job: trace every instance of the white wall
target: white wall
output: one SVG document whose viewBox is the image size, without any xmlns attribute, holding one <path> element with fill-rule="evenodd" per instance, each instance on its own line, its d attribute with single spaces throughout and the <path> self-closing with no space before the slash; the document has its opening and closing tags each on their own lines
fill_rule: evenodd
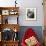
<svg viewBox="0 0 46 46">
<path fill-rule="evenodd" d="M 18 0 L 17 0 L 18 4 L 19 8 L 20 6 L 19 13 L 20 13 L 19 16 L 20 14 L 19 19 L 19 24 L 22 26 L 43 26 L 43 19 L 44 15 L 43 17 L 43 11 L 42 0 L 20 0 L 22 1 Z M 36 12 L 37 10 L 36 14 L 37 16 L 37 20 L 33 21 L 27 21 L 26 18 L 26 8 L 36 8 Z M 8 0 L 10 1 L 6 0 L 0 0 L 0 6 L 3 6 L 1 7 L 6 6 L 14 6 L 15 5 L 14 1 L 16 0 Z"/>
<path fill-rule="evenodd" d="M 16 0 L 0 0 L 0 6 L 3 7 L 5 6 L 6 7 L 14 6 L 15 3 L 13 2 Z"/>
<path fill-rule="evenodd" d="M 20 3 L 21 1 L 20 6 L 20 16 L 19 21 L 20 20 L 20 25 L 25 26 L 43 26 L 43 11 L 42 0 L 23 0 L 25 1 L 21 0 Z M 24 20 L 26 19 L 25 15 L 26 17 L 26 8 L 36 8 L 36 12 L 37 10 L 36 14 L 37 16 L 37 20 L 35 21 L 28 21 Z M 21 18 L 21 21 L 20 19 L 20 18 Z"/>
</svg>

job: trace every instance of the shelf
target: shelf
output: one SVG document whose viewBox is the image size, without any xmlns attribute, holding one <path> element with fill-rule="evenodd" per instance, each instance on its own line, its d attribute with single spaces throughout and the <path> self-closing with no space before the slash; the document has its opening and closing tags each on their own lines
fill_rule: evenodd
<svg viewBox="0 0 46 46">
<path fill-rule="evenodd" d="M 14 15 L 15 16 L 19 16 L 19 12 L 15 13 L 10 13 L 7 15 L 5 14 L 1 16 L 9 16 Z"/>
<path fill-rule="evenodd" d="M 8 10 L 6 9 L 10 10 L 8 9 L 12 10 L 10 9 L 16 9 L 16 10 L 20 8 L 18 7 L 0 7 L 0 10 Z"/>
<path fill-rule="evenodd" d="M 19 42 L 19 40 L 14 40 L 16 41 L 9 40 L 11 41 L 2 41 L 5 43 L 14 43 L 12 42 L 16 43 L 14 42 Z"/>
<path fill-rule="evenodd" d="M 20 42 L 16 41 L 15 42 L 13 41 L 9 42 L 11 41 L 6 42 L 8 41 L 4 42 L 2 42 L 3 46 L 18 46 L 18 43 Z"/>
<path fill-rule="evenodd" d="M 17 32 L 18 32 L 20 28 L 19 24 L 2 24 L 0 25 L 1 29 L 2 30 L 6 28 L 12 29 L 14 31 L 16 28 Z"/>
<path fill-rule="evenodd" d="M 2 15 L 19 15 L 19 7 L 0 7 L 0 14 Z M 12 14 L 12 13 L 13 13 L 14 14 Z"/>
</svg>

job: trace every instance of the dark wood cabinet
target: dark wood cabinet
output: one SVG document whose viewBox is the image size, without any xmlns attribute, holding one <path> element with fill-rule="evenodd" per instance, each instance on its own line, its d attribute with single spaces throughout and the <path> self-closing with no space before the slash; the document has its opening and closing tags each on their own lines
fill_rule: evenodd
<svg viewBox="0 0 46 46">
<path fill-rule="evenodd" d="M 3 33 L 6 32 L 6 34 L 9 37 L 10 34 L 7 33 L 6 31 L 10 31 L 11 33 L 13 31 L 15 33 L 19 32 L 20 27 L 18 23 L 18 17 L 19 17 L 19 7 L 0 7 L 0 20 L 1 20 L 1 24 L 0 23 L 1 41 L 0 41 L 0 46 L 18 46 L 18 43 L 19 43 L 19 39 L 16 40 L 16 39 L 14 40 L 15 34 L 14 37 L 12 37 L 10 35 L 11 39 L 9 40 L 9 38 L 7 38 L 8 39 L 8 41 L 7 40 L 3 39 L 2 35 L 4 35 Z M 8 24 L 8 18 L 7 18 L 8 16 L 14 16 L 15 17 L 17 16 L 17 23 L 16 24 Z M 6 20 L 4 21 L 4 20 Z M 5 19 L 6 18 L 6 19 Z M 17 36 L 18 37 L 18 36 Z M 6 37 L 5 38 L 6 38 Z"/>
</svg>

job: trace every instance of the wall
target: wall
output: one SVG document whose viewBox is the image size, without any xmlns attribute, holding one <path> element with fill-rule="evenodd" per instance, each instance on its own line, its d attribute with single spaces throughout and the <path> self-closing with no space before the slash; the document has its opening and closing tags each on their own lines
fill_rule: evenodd
<svg viewBox="0 0 46 46">
<path fill-rule="evenodd" d="M 26 1 L 20 0 L 22 1 L 18 1 L 22 3 L 19 4 L 21 5 L 20 8 L 20 18 L 19 18 L 20 22 L 19 20 L 21 26 L 43 26 L 43 11 L 42 0 L 24 0 Z M 37 10 L 36 14 L 37 16 L 37 20 L 35 21 L 26 21 L 26 16 L 25 18 L 26 14 L 26 8 L 36 8 L 36 12 Z M 20 19 L 21 18 L 21 21 Z"/>
<path fill-rule="evenodd" d="M 44 18 L 43 13 L 43 8 L 42 4 L 43 0 L 20 0 L 22 1 L 18 0 L 17 1 L 18 4 L 17 7 L 18 5 L 20 9 L 19 10 L 20 15 L 19 13 L 20 16 L 19 17 L 19 22 L 20 26 L 43 26 L 44 22 L 43 24 L 43 16 Z M 37 10 L 36 14 L 37 16 L 37 20 L 33 21 L 27 21 L 26 18 L 26 8 L 36 8 L 36 12 Z M 14 1 L 16 0 L 8 0 L 10 1 L 6 0 L 0 0 L 0 6 L 4 7 L 5 5 L 5 7 L 9 6 L 7 7 L 11 6 L 15 6 L 15 5 Z M 11 17 L 10 16 L 10 18 L 11 18 Z M 10 20 L 10 19 L 9 18 L 9 20 Z"/>
</svg>

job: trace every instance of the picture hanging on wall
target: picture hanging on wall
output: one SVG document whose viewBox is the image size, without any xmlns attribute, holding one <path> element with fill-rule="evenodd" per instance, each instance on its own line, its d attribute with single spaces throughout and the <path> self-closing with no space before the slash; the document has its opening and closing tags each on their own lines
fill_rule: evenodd
<svg viewBox="0 0 46 46">
<path fill-rule="evenodd" d="M 26 20 L 36 20 L 36 8 L 26 8 Z"/>
</svg>

